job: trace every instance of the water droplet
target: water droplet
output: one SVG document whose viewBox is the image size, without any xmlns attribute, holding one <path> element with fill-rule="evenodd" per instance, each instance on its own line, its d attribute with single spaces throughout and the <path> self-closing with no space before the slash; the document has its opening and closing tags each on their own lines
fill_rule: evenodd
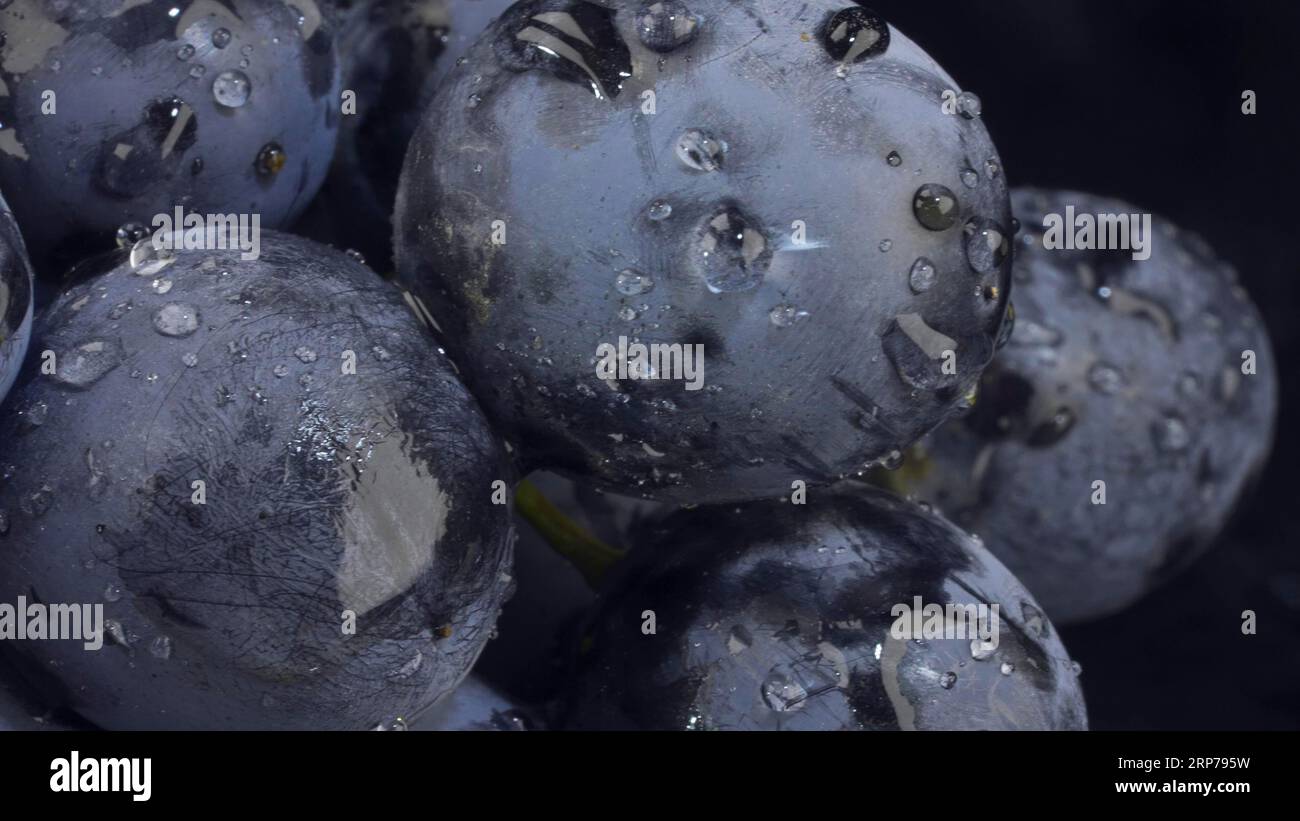
<svg viewBox="0 0 1300 821">
<path fill-rule="evenodd" d="M 396 670 L 392 672 L 391 677 L 401 679 L 409 678 L 417 672 L 422 665 L 424 656 L 422 652 L 417 650 L 414 656 Z"/>
<path fill-rule="evenodd" d="M 1187 449 L 1191 441 L 1191 435 L 1184 421 L 1178 415 L 1170 414 L 1163 417 L 1153 424 L 1152 433 L 1157 449 L 1165 453 L 1178 453 Z"/>
<path fill-rule="evenodd" d="M 156 100 L 145 107 L 140 123 L 109 138 L 101 143 L 95 178 L 95 183 L 113 196 L 131 198 L 144 194 L 162 179 L 169 177 L 175 172 L 187 150 L 194 145 L 197 138 L 197 118 L 192 108 L 181 99 L 174 97 Z"/>
<path fill-rule="evenodd" d="M 756 220 L 734 205 L 726 205 L 700 223 L 693 242 L 691 259 L 711 292 L 720 293 L 744 291 L 755 287 L 762 279 L 773 256 L 766 237 Z"/>
<path fill-rule="evenodd" d="M 795 306 L 787 304 L 783 304 L 775 307 L 769 312 L 769 317 L 772 324 L 781 328 L 789 327 L 810 314 L 806 311 L 801 311 Z"/>
<path fill-rule="evenodd" d="M 107 341 L 97 340 L 85 343 L 58 358 L 58 364 L 54 377 L 57 381 L 72 388 L 81 389 L 88 388 L 109 372 L 121 364 L 125 354 L 117 341 Z"/>
<path fill-rule="evenodd" d="M 481 95 L 477 93 L 472 93 L 467 99 L 466 104 L 468 109 L 476 109 L 481 104 L 483 99 Z"/>
<path fill-rule="evenodd" d="M 195 47 L 187 43 L 181 46 L 176 53 L 178 59 L 182 61 L 187 61 L 195 54 Z"/>
<path fill-rule="evenodd" d="M 786 712 L 795 710 L 802 707 L 807 697 L 807 693 L 804 687 L 797 682 L 792 681 L 785 675 L 774 671 L 764 681 L 761 688 L 761 693 L 763 700 L 771 710 L 778 712 Z"/>
<path fill-rule="evenodd" d="M 150 654 L 156 658 L 162 660 L 167 660 L 171 657 L 172 651 L 172 639 L 165 635 L 161 635 L 154 638 L 149 647 Z"/>
<path fill-rule="evenodd" d="M 131 248 L 137 243 L 149 236 L 149 232 L 146 227 L 138 223 L 128 222 L 117 229 L 115 236 L 117 247 L 121 249 L 126 249 Z"/>
<path fill-rule="evenodd" d="M 965 169 L 960 172 L 960 179 L 967 188 L 976 188 L 979 182 L 979 177 L 978 173 L 971 169 Z"/>
<path fill-rule="evenodd" d="M 23 426 L 28 429 L 40 427 L 44 424 L 48 416 L 48 403 L 37 401 L 26 408 L 18 411 Z"/>
<path fill-rule="evenodd" d="M 958 219 L 958 202 L 954 193 L 945 186 L 931 183 L 921 186 L 914 195 L 913 212 L 919 223 L 930 231 L 942 231 L 952 227 Z"/>
<path fill-rule="evenodd" d="M 314 363 L 318 357 L 317 353 L 313 350 L 304 346 L 300 346 L 294 352 L 295 356 L 302 362 L 306 364 Z"/>
<path fill-rule="evenodd" d="M 1082 671 L 1082 665 L 1075 661 L 1070 661 L 1070 670 L 1076 677 L 1081 675 Z"/>
<path fill-rule="evenodd" d="M 194 65 L 189 72 L 189 76 L 194 79 L 200 79 L 206 72 L 206 68 L 202 65 Z"/>
<path fill-rule="evenodd" d="M 618 274 L 615 280 L 615 288 L 621 294 L 627 296 L 636 296 L 651 292 L 655 284 L 651 277 L 631 269 L 626 269 Z"/>
<path fill-rule="evenodd" d="M 1022 619 L 1025 630 L 1034 638 L 1041 638 L 1049 634 L 1049 623 L 1043 612 L 1033 605 L 1027 602 L 1022 602 L 1021 610 Z"/>
<path fill-rule="evenodd" d="M 1025 443 L 1032 447 L 1042 448 L 1050 446 L 1062 440 L 1072 429 L 1076 421 L 1076 417 L 1073 411 L 1068 408 L 1060 407 L 1051 416 L 1037 424 L 1030 432 Z"/>
<path fill-rule="evenodd" d="M 266 176 L 272 176 L 279 173 L 286 163 L 287 157 L 283 148 L 278 143 L 272 142 L 261 147 L 255 162 L 255 166 L 259 174 Z"/>
<path fill-rule="evenodd" d="M 1117 368 L 1105 362 L 1097 362 L 1090 368 L 1088 376 L 1089 384 L 1099 393 L 1110 395 L 1117 393 L 1123 387 L 1124 381 L 1123 376 Z"/>
<path fill-rule="evenodd" d="M 631 53 L 614 23 L 615 11 L 585 0 L 570 0 L 524 17 L 516 30 L 505 32 L 509 50 L 521 69 L 546 69 L 561 79 L 587 87 L 600 99 L 613 99 L 621 93 L 625 80 L 633 75 Z"/>
<path fill-rule="evenodd" d="M 213 82 L 212 89 L 213 97 L 219 105 L 230 108 L 237 108 L 243 106 L 248 101 L 251 91 L 251 83 L 248 77 L 244 72 L 236 70 L 226 70 L 217 75 Z"/>
<path fill-rule="evenodd" d="M 391 354 L 382 346 L 377 345 L 372 347 L 372 353 L 378 361 L 387 361 L 391 358 Z"/>
<path fill-rule="evenodd" d="M 962 92 L 957 98 L 957 110 L 965 119 L 973 119 L 981 116 L 982 110 L 982 103 L 979 97 L 973 93 L 967 92 Z"/>
<path fill-rule="evenodd" d="M 289 368 L 283 364 L 277 364 L 272 371 L 274 376 L 278 378 L 283 378 L 289 374 Z"/>
<path fill-rule="evenodd" d="M 109 583 L 102 594 L 106 602 L 115 603 L 121 600 L 123 595 L 121 587 L 114 583 Z"/>
<path fill-rule="evenodd" d="M 1002 675 L 1007 676 L 1011 675 L 1014 672 L 1015 668 L 1014 664 L 1007 662 L 1003 662 L 1000 667 L 1000 671 Z"/>
<path fill-rule="evenodd" d="M 824 25 L 820 37 L 823 46 L 833 59 L 845 64 L 852 63 L 883 54 L 888 48 L 890 41 L 889 27 L 877 14 L 863 7 L 855 6 L 840 11 L 831 16 Z"/>
<path fill-rule="evenodd" d="M 899 167 L 902 163 L 902 159 L 900 154 L 896 151 L 891 151 L 887 156 L 887 163 L 893 167 Z"/>
<path fill-rule="evenodd" d="M 656 200 L 650 206 L 648 210 L 648 215 L 651 220 L 660 221 L 667 219 L 672 215 L 673 211 L 672 206 L 667 202 L 663 200 Z"/>
<path fill-rule="evenodd" d="M 172 289 L 173 285 L 173 280 L 166 278 L 160 278 L 152 281 L 151 286 L 153 292 L 160 295 L 164 295 Z"/>
<path fill-rule="evenodd" d="M 636 23 L 639 40 L 648 48 L 659 53 L 668 53 L 689 43 L 696 35 L 701 21 L 699 17 L 691 12 L 681 0 L 660 0 L 656 2 L 642 4 L 637 14 Z"/>
<path fill-rule="evenodd" d="M 618 313 L 619 318 L 625 321 L 633 321 L 637 319 L 639 315 L 638 315 L 637 311 L 630 306 L 623 306 Z"/>
<path fill-rule="evenodd" d="M 232 36 L 230 31 L 223 27 L 215 30 L 212 35 L 211 39 L 214 46 L 219 49 L 224 49 L 230 43 Z"/>
<path fill-rule="evenodd" d="M 978 661 L 988 660 L 996 651 L 997 647 L 997 643 L 979 638 L 975 638 L 970 641 L 970 651 L 972 658 Z"/>
<path fill-rule="evenodd" d="M 198 310 L 192 304 L 172 302 L 164 305 L 155 312 L 153 322 L 155 328 L 161 335 L 176 337 L 182 337 L 190 335 L 198 329 L 200 322 Z"/>
<path fill-rule="evenodd" d="M 964 228 L 966 257 L 971 268 L 978 273 L 986 273 L 1000 268 L 1009 256 L 1010 246 L 1005 233 L 995 222 L 984 218 L 976 217 L 967 221 Z"/>
<path fill-rule="evenodd" d="M 130 640 L 121 622 L 115 619 L 107 619 L 104 623 L 104 629 L 108 634 L 118 645 L 129 648 L 130 644 Z"/>
<path fill-rule="evenodd" d="M 727 642 L 728 650 L 731 655 L 738 655 L 751 647 L 753 642 L 752 634 L 744 625 L 734 625 L 729 632 Z"/>
<path fill-rule="evenodd" d="M 914 263 L 909 273 L 909 286 L 913 292 L 919 294 L 929 290 L 935 283 L 937 276 L 936 268 L 928 258 L 920 257 Z"/>
<path fill-rule="evenodd" d="M 181 359 L 183 364 L 188 368 L 194 368 L 198 363 L 198 355 L 192 352 L 186 352 Z"/>
<path fill-rule="evenodd" d="M 958 346 L 956 341 L 929 326 L 919 314 L 911 313 L 897 316 L 882 338 L 882 345 L 898 376 L 906 384 L 914 388 L 931 391 L 956 384 L 957 375 L 943 373 L 944 354 L 948 351 L 956 352 Z"/>
<path fill-rule="evenodd" d="M 941 687 L 946 690 L 951 689 L 955 684 L 958 678 L 956 673 L 952 672 L 945 672 L 940 678 L 939 682 Z"/>
<path fill-rule="evenodd" d="M 697 171 L 712 172 L 721 168 L 728 149 L 726 142 L 715 137 L 708 132 L 698 129 L 686 130 L 678 139 L 675 148 L 675 152 L 680 161 L 688 167 Z"/>
<path fill-rule="evenodd" d="M 366 263 L 364 255 L 360 251 L 353 249 L 348 249 L 344 252 L 349 258 L 364 266 Z"/>
<path fill-rule="evenodd" d="M 887 252 L 891 250 L 893 244 L 891 239 L 884 239 L 879 243 L 878 248 L 881 252 Z"/>
</svg>

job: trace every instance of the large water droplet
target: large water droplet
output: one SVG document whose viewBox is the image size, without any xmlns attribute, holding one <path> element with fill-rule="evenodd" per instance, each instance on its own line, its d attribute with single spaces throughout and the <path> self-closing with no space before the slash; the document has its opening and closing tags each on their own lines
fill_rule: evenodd
<svg viewBox="0 0 1300 821">
<path fill-rule="evenodd" d="M 259 174 L 265 176 L 273 176 L 281 171 L 286 163 L 287 156 L 283 148 L 277 143 L 271 142 L 261 148 L 254 164 Z"/>
<path fill-rule="evenodd" d="M 909 273 L 909 286 L 913 292 L 919 294 L 929 290 L 934 285 L 937 278 L 937 274 L 935 266 L 928 258 L 920 257 L 914 263 Z"/>
<path fill-rule="evenodd" d="M 214 46 L 219 49 L 224 49 L 230 43 L 232 36 L 230 31 L 225 28 L 218 28 L 213 32 L 211 40 Z"/>
<path fill-rule="evenodd" d="M 944 352 L 951 351 L 955 354 L 958 346 L 954 340 L 929 326 L 919 314 L 898 315 L 882 338 L 882 346 L 901 380 L 913 388 L 930 391 L 956 384 L 957 375 L 943 373 Z"/>
<path fill-rule="evenodd" d="M 782 328 L 791 326 L 801 319 L 809 315 L 808 311 L 801 311 L 795 306 L 787 304 L 783 304 L 775 307 L 770 311 L 769 316 L 771 323 L 776 326 Z"/>
<path fill-rule="evenodd" d="M 95 178 L 97 184 L 111 195 L 123 198 L 132 198 L 143 194 L 173 174 L 185 153 L 197 140 L 197 119 L 192 108 L 182 100 L 174 97 L 155 101 L 145 108 L 141 123 L 102 142 Z"/>
<path fill-rule="evenodd" d="M 992 656 L 997 650 L 997 643 L 979 638 L 975 638 L 970 641 L 970 652 L 973 659 L 980 661 L 986 660 Z"/>
<path fill-rule="evenodd" d="M 192 304 L 172 302 L 164 305 L 155 312 L 153 322 L 155 328 L 161 335 L 176 337 L 182 337 L 190 335 L 198 329 L 200 322 L 198 310 Z"/>
<path fill-rule="evenodd" d="M 226 70 L 217 75 L 213 82 L 212 89 L 213 96 L 216 102 L 224 107 L 233 108 L 241 107 L 248 101 L 251 91 L 251 83 L 248 77 L 244 72 L 236 70 Z"/>
<path fill-rule="evenodd" d="M 751 289 L 761 281 L 771 260 L 772 253 L 765 234 L 755 219 L 734 205 L 726 205 L 704 220 L 697 229 L 691 248 L 691 261 L 713 293 L 735 292 Z"/>
<path fill-rule="evenodd" d="M 665 220 L 672 216 L 673 210 L 671 204 L 664 200 L 655 200 L 648 208 L 647 213 L 650 219 L 657 222 Z"/>
<path fill-rule="evenodd" d="M 507 33 L 509 51 L 519 63 L 520 68 L 539 68 L 547 70 L 564 80 L 588 87 L 599 99 L 611 99 L 618 96 L 626 79 L 633 75 L 630 51 L 613 22 L 615 11 L 584 0 L 571 0 L 566 3 L 551 5 L 549 10 L 523 17 L 513 31 Z"/>
<path fill-rule="evenodd" d="M 883 54 L 888 48 L 890 41 L 889 26 L 874 12 L 858 5 L 840 11 L 832 15 L 822 27 L 821 42 L 832 58 L 843 63 L 851 63 Z"/>
<path fill-rule="evenodd" d="M 1034 638 L 1041 638 L 1050 634 L 1048 620 L 1041 610 L 1027 602 L 1022 602 L 1021 609 L 1022 619 L 1025 630 Z"/>
<path fill-rule="evenodd" d="M 662 0 L 657 2 L 643 4 L 637 14 L 636 23 L 639 40 L 648 48 L 659 53 L 668 53 L 690 42 L 696 35 L 701 19 L 691 12 L 685 4 L 679 0 Z"/>
<path fill-rule="evenodd" d="M 675 152 L 680 161 L 688 167 L 698 171 L 711 172 L 718 170 L 722 166 L 728 147 L 725 141 L 717 138 L 708 132 L 700 129 L 691 129 L 684 132 L 676 141 Z"/>
<path fill-rule="evenodd" d="M 76 389 L 86 389 L 120 364 L 125 356 L 119 341 L 96 340 L 81 344 L 68 353 L 58 358 L 54 378 L 58 382 Z"/>
<path fill-rule="evenodd" d="M 1000 268 L 1007 258 L 1011 247 L 1004 230 L 993 221 L 978 216 L 967 221 L 964 228 L 965 240 L 965 249 L 968 263 L 973 270 L 979 273 L 986 273 Z"/>
<path fill-rule="evenodd" d="M 956 223 L 959 214 L 957 196 L 945 186 L 931 183 L 921 186 L 915 193 L 913 203 L 913 213 L 920 224 L 931 231 L 942 231 L 951 227 Z"/>
<path fill-rule="evenodd" d="M 786 712 L 795 710 L 802 707 L 807 697 L 807 693 L 804 687 L 781 673 L 773 671 L 764 681 L 761 688 L 761 693 L 763 700 L 771 710 L 778 712 Z"/>
<path fill-rule="evenodd" d="M 749 630 L 743 625 L 734 625 L 729 632 L 727 642 L 728 650 L 731 655 L 738 655 L 751 647 L 753 642 L 753 637 Z"/>
<path fill-rule="evenodd" d="M 615 287 L 618 292 L 626 296 L 635 296 L 648 293 L 654 289 L 654 280 L 647 275 L 631 269 L 626 269 L 618 274 L 615 280 Z"/>
<path fill-rule="evenodd" d="M 957 110 L 965 119 L 973 119 L 979 117 L 982 112 L 982 102 L 978 96 L 969 92 L 962 92 L 957 98 Z"/>
<path fill-rule="evenodd" d="M 150 654 L 160 660 L 167 660 L 171 657 L 172 651 L 172 639 L 165 635 L 161 635 L 154 638 L 149 647 Z"/>
<path fill-rule="evenodd" d="M 117 247 L 121 249 L 128 249 L 133 247 L 137 243 L 149 236 L 149 232 L 146 227 L 138 223 L 128 222 L 119 227 L 116 232 L 115 237 Z"/>
</svg>

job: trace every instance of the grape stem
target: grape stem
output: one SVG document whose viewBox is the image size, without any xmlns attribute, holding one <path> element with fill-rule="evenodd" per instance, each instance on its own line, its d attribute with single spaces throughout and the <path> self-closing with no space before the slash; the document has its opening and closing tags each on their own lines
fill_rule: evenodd
<svg viewBox="0 0 1300 821">
<path fill-rule="evenodd" d="M 537 487 L 527 480 L 522 480 L 516 489 L 515 498 L 516 509 L 542 537 L 555 552 L 565 559 L 578 570 L 592 589 L 598 588 L 609 569 L 626 555 L 626 551 L 608 545 L 583 528 L 551 503 Z"/>
</svg>

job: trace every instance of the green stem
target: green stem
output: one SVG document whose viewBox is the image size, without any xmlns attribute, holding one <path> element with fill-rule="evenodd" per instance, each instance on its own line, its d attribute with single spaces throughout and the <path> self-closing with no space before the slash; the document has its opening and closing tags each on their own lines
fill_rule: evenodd
<svg viewBox="0 0 1300 821">
<path fill-rule="evenodd" d="M 524 480 L 517 486 L 515 499 L 516 509 L 538 532 L 552 548 L 578 570 L 593 589 L 597 588 L 609 569 L 626 555 L 626 551 L 615 548 L 603 542 L 580 526 L 551 503 L 531 482 Z"/>
</svg>

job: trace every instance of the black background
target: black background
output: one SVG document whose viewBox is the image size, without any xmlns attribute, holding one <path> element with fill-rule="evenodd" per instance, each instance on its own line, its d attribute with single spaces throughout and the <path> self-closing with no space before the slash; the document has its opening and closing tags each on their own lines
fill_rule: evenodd
<svg viewBox="0 0 1300 821">
<path fill-rule="evenodd" d="M 982 97 L 984 122 L 995 139 L 1011 184 L 1079 190 L 1120 197 L 1200 234 L 1235 267 L 1266 319 L 1279 365 L 1281 408 L 1274 454 L 1262 479 L 1215 548 L 1189 570 L 1124 614 L 1061 632 L 1073 657 L 1079 660 L 1093 729 L 1300 729 L 1300 508 L 1294 469 L 1300 450 L 1296 362 L 1300 354 L 1300 291 L 1296 221 L 1300 189 L 1300 4 L 1283 0 L 1240 2 L 1140 0 L 929 3 L 882 1 L 868 4 L 929 52 L 966 89 Z M 1241 610 L 1256 611 L 1258 635 L 1241 635 Z M 1243 116 L 1241 94 L 1246 88 L 1257 92 L 1257 115 Z"/>
</svg>

